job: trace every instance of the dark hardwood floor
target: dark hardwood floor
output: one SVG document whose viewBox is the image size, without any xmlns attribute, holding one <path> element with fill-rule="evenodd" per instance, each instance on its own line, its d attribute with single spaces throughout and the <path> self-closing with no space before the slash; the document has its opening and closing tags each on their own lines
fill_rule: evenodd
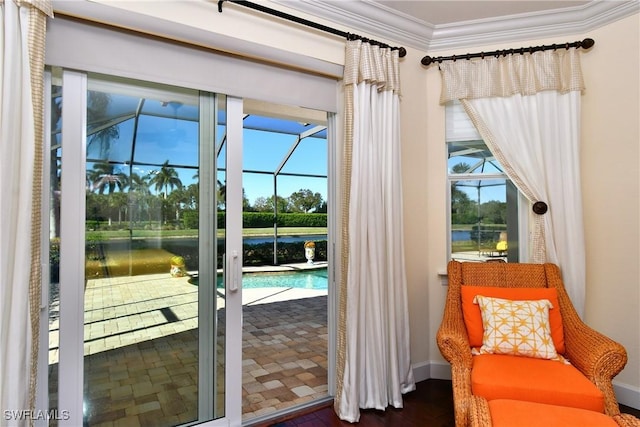
<svg viewBox="0 0 640 427">
<path fill-rule="evenodd" d="M 404 396 L 404 409 L 389 408 L 385 411 L 373 410 L 362 410 L 358 425 L 365 426 L 385 426 L 420 427 L 428 426 L 441 427 L 454 426 L 453 408 L 451 382 L 444 380 L 428 380 L 417 383 L 415 391 L 408 393 Z M 334 412 L 333 406 L 329 406 L 287 420 L 270 424 L 274 427 L 295 427 L 344 426 L 353 426 L 353 424 L 340 420 Z"/>
<path fill-rule="evenodd" d="M 416 390 L 405 395 L 403 410 L 390 408 L 385 411 L 369 410 L 361 410 L 360 426 L 443 427 L 455 426 L 454 420 L 451 381 L 431 379 L 416 383 Z M 291 415 L 285 419 L 268 424 L 273 427 L 313 427 L 336 426 L 352 426 L 355 425 L 341 420 L 336 416 L 332 406 L 327 406 L 298 415 Z M 621 412 L 632 414 L 640 418 L 640 410 L 638 410 L 621 405 Z"/>
</svg>

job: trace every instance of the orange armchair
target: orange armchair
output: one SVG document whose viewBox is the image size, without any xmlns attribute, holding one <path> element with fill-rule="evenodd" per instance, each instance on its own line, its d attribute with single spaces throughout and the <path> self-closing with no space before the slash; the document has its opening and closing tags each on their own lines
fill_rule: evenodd
<svg viewBox="0 0 640 427">
<path fill-rule="evenodd" d="M 624 367 L 627 361 L 627 355 L 623 346 L 592 329 L 582 322 L 572 304 L 564 287 L 558 266 L 551 264 L 496 263 L 480 263 L 451 261 L 448 265 L 448 289 L 442 322 L 437 334 L 437 343 L 441 353 L 451 366 L 456 426 L 460 427 L 470 425 L 472 417 L 476 420 L 488 417 L 486 401 L 482 396 L 473 396 L 472 377 L 475 357 L 472 353 L 463 315 L 461 292 L 463 285 L 503 287 L 540 288 L 556 288 L 564 333 L 565 350 L 564 355 L 574 367 L 600 391 L 604 397 L 604 414 L 614 418 L 621 426 L 625 417 L 621 416 L 611 381 Z M 558 389 L 567 385 L 557 384 Z M 562 363 L 552 361 L 548 363 Z"/>
</svg>

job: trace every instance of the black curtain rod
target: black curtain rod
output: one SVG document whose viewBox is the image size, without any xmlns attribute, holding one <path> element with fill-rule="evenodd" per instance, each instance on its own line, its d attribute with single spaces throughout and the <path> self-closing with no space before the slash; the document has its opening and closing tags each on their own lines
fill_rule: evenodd
<svg viewBox="0 0 640 427">
<path fill-rule="evenodd" d="M 365 42 L 385 48 L 388 48 L 399 51 L 399 57 L 405 57 L 407 53 L 405 47 L 393 47 L 381 42 L 380 42 L 360 36 L 356 34 L 349 33 L 295 16 L 273 9 L 249 1 L 233 0 L 218 0 L 218 11 L 222 13 L 222 6 L 225 1 L 240 5 L 252 9 L 281 18 L 316 29 L 336 35 L 340 36 L 349 40 L 357 40 L 359 39 Z"/>
<path fill-rule="evenodd" d="M 428 66 L 433 63 L 436 62 L 440 63 L 444 61 L 455 61 L 458 59 L 484 58 L 486 56 L 493 56 L 497 57 L 501 55 L 505 56 L 508 54 L 518 54 L 531 53 L 539 51 L 552 50 L 563 48 L 567 49 L 572 48 L 579 48 L 590 49 L 595 43 L 594 39 L 588 38 L 583 39 L 585 40 L 562 44 L 545 45 L 530 47 L 523 47 L 515 49 L 496 50 L 490 52 L 470 53 L 459 55 L 433 57 L 429 56 L 424 56 L 421 61 L 423 65 Z"/>
</svg>

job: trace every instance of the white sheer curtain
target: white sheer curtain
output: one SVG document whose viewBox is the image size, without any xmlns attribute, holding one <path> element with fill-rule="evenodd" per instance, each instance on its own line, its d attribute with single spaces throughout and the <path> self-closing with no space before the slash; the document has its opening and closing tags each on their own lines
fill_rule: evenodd
<svg viewBox="0 0 640 427">
<path fill-rule="evenodd" d="M 347 41 L 344 83 L 345 89 L 345 165 L 343 187 L 343 253 L 338 328 L 338 365 L 335 409 L 340 418 L 352 422 L 359 421 L 359 408 L 385 409 L 389 404 L 399 409 L 403 405 L 402 394 L 415 389 L 415 384 L 411 368 L 405 267 L 404 263 L 400 150 L 399 75 L 397 51 L 357 41 Z"/>
<path fill-rule="evenodd" d="M 40 296 L 40 207 L 42 166 L 42 104 L 44 60 L 44 46 L 46 15 L 51 15 L 51 4 L 46 0 L 0 0 L 0 153 L 0 198 L 2 205 L 0 212 L 0 300 L 0 403 L 4 425 L 19 425 L 28 423 L 28 418 L 7 417 L 5 412 L 34 409 Z"/>
<path fill-rule="evenodd" d="M 582 315 L 584 310 L 585 270 L 584 236 L 580 177 L 580 96 L 584 87 L 577 49 L 561 49 L 473 61 L 464 60 L 442 64 L 443 90 L 441 102 L 459 98 L 492 152 L 504 167 L 508 176 L 531 203 L 544 202 L 548 209 L 545 214 L 532 213 L 532 237 L 531 258 L 533 262 L 553 262 L 561 267 L 568 292 L 577 311 Z"/>
</svg>

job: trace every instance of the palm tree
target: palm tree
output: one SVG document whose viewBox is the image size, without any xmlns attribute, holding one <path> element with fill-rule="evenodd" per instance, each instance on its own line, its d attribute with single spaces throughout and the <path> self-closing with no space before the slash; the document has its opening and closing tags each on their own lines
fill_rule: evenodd
<svg viewBox="0 0 640 427">
<path fill-rule="evenodd" d="M 119 137 L 119 126 L 107 124 L 112 118 L 108 116 L 107 110 L 111 101 L 111 94 L 94 91 L 89 91 L 87 103 L 87 119 L 88 125 L 87 148 L 88 152 L 94 144 L 98 144 L 99 151 L 97 154 L 102 158 L 106 158 L 110 150 L 111 142 Z"/>
<path fill-rule="evenodd" d="M 172 167 L 168 167 L 168 159 L 163 164 L 160 169 L 152 172 L 153 176 L 150 180 L 149 184 L 155 185 L 155 191 L 160 192 L 163 188 L 164 190 L 163 198 L 166 199 L 169 189 L 173 190 L 174 187 L 182 188 L 182 183 L 180 179 L 176 170 Z"/>
<path fill-rule="evenodd" d="M 121 192 L 128 184 L 128 179 L 125 173 L 117 171 L 116 166 L 106 162 L 95 163 L 92 169 L 87 172 L 88 187 L 90 191 L 96 191 L 100 194 L 104 194 L 105 189 L 108 189 L 108 194 L 112 194 L 116 188 Z"/>
<path fill-rule="evenodd" d="M 116 189 L 122 191 L 128 184 L 128 177 L 123 173 L 118 171 L 115 165 L 105 162 L 94 163 L 92 170 L 87 171 L 88 188 L 90 192 L 95 192 L 102 196 L 105 192 L 105 189 L 108 189 L 106 198 L 101 209 L 105 212 L 110 226 L 112 222 L 110 209 L 113 205 L 112 196 Z"/>
<path fill-rule="evenodd" d="M 130 191 L 146 195 L 150 194 L 149 185 L 150 185 L 148 176 L 141 176 L 136 173 L 131 173 L 129 185 Z"/>
<path fill-rule="evenodd" d="M 167 196 L 170 188 L 172 190 L 176 187 L 182 189 L 182 183 L 176 170 L 172 167 L 168 167 L 168 159 L 163 164 L 160 169 L 152 172 L 153 175 L 149 182 L 150 184 L 155 185 L 155 190 L 159 192 L 164 189 L 161 208 L 162 212 L 162 223 L 164 223 L 166 218 L 165 211 L 168 207 Z"/>
<path fill-rule="evenodd" d="M 217 196 L 216 194 L 217 206 L 218 210 L 224 210 L 226 207 L 226 181 L 225 183 L 221 182 L 223 181 L 217 180 Z"/>
<path fill-rule="evenodd" d="M 128 195 L 122 192 L 118 192 L 120 193 L 115 193 L 109 196 L 109 205 L 114 208 L 118 210 L 118 224 L 122 223 L 122 214 L 124 211 L 125 220 L 128 212 L 129 200 Z"/>
<path fill-rule="evenodd" d="M 461 185 L 458 181 L 452 181 L 451 186 L 451 220 L 452 224 L 467 224 L 475 222 L 478 220 L 477 213 L 477 205 L 469 198 L 468 194 L 460 189 Z M 451 174 L 464 174 L 470 172 L 471 166 L 464 161 L 453 166 L 451 170 Z"/>
<path fill-rule="evenodd" d="M 132 172 L 130 177 L 129 188 L 129 195 L 131 206 L 131 210 L 130 217 L 134 223 L 139 220 L 143 209 L 148 209 L 149 203 L 149 198 L 151 194 L 149 187 L 149 178 L 146 176 L 142 176 Z"/>
</svg>

